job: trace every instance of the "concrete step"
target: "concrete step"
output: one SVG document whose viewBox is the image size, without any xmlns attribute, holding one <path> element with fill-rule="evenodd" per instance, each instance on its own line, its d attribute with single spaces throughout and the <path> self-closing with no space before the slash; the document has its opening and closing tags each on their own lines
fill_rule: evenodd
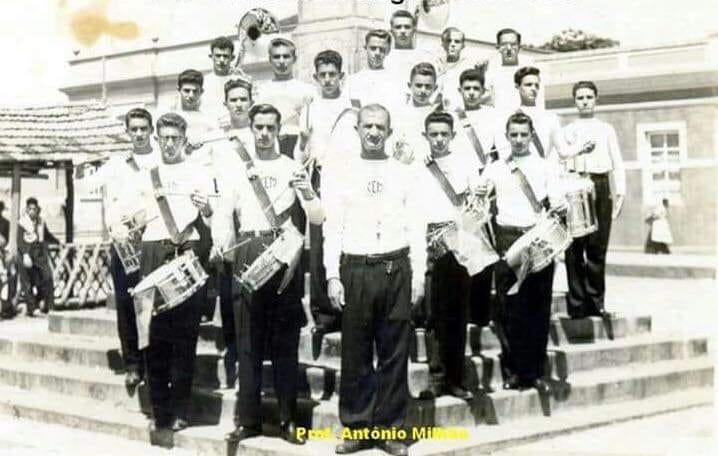
<svg viewBox="0 0 718 456">
<path fill-rule="evenodd" d="M 116 314 L 114 310 L 102 308 L 96 309 L 87 309 L 68 311 L 53 312 L 48 315 L 48 326 L 50 333 L 69 334 L 110 338 L 119 341 L 117 326 Z M 198 345 L 219 351 L 224 349 L 221 327 L 212 322 L 200 324 L 200 333 Z"/>
<path fill-rule="evenodd" d="M 651 316 L 643 316 L 627 317 L 613 314 L 611 320 L 604 322 L 600 317 L 592 317 L 574 320 L 564 314 L 554 314 L 551 321 L 549 344 L 556 346 L 562 346 L 578 343 L 587 343 L 609 339 L 609 335 L 616 339 L 620 339 L 633 335 L 649 333 L 651 329 Z M 299 353 L 300 361 L 309 365 L 338 367 L 341 353 L 341 334 L 337 332 L 326 334 L 322 337 L 321 347 L 318 358 L 314 359 L 312 348 L 312 334 L 308 331 L 303 331 L 300 338 Z M 500 344 L 493 330 L 488 327 L 479 327 L 470 323 L 467 327 L 467 338 L 466 355 L 479 355 L 483 350 L 499 348 Z"/>
<path fill-rule="evenodd" d="M 590 407 L 558 412 L 550 417 L 540 416 L 514 421 L 511 425 L 483 426 L 469 426 L 456 429 L 462 436 L 457 439 L 421 440 L 411 446 L 411 455 L 464 455 L 488 452 L 538 439 L 613 423 L 712 403 L 713 391 L 709 388 L 689 388 L 681 391 L 643 399 L 610 404 L 596 404 Z M 149 442 L 146 419 L 140 414 L 117 409 L 111 405 L 84 398 L 68 398 L 62 395 L 0 386 L 0 412 L 17 417 L 109 434 L 129 439 Z M 301 447 L 292 446 L 276 438 L 261 437 L 243 441 L 238 453 L 252 456 L 313 455 L 333 454 L 333 449 L 340 434 L 334 433 L 328 439 L 314 440 Z M 232 429 L 230 421 L 211 426 L 194 426 L 175 434 L 174 442 L 176 446 L 196 452 L 201 455 L 225 454 L 224 434 Z M 376 456 L 383 453 L 373 450 L 361 454 Z"/>
<path fill-rule="evenodd" d="M 446 395 L 433 400 L 411 400 L 407 420 L 410 426 L 473 426 L 480 423 L 494 424 L 508 422 L 533 416 L 548 416 L 559 411 L 584 408 L 600 404 L 642 399 L 687 389 L 709 387 L 713 381 L 713 366 L 711 358 L 705 356 L 692 359 L 663 361 L 654 363 L 599 369 L 577 373 L 565 381 L 551 380 L 552 392 L 546 396 L 540 395 L 534 390 L 515 391 L 511 390 L 500 390 L 485 394 L 478 392 L 473 400 L 467 402 Z M 314 428 L 332 428 L 334 432 L 340 432 L 341 428 L 337 415 L 338 403 L 334 400 L 322 402 L 314 408 L 312 424 Z"/>
<path fill-rule="evenodd" d="M 573 344 L 549 348 L 547 369 L 555 379 L 566 379 L 572 372 L 633 363 L 640 363 L 704 355 L 707 350 L 706 340 L 699 338 L 687 340 L 675 337 L 645 334 L 612 341 L 601 341 L 591 344 Z M 124 369 L 115 339 L 52 333 L 23 335 L 12 338 L 0 337 L 0 347 L 10 347 L 6 353 L 14 355 L 15 359 L 105 368 L 119 373 Z M 325 357 L 300 366 L 300 392 L 316 400 L 327 399 L 337 392 L 340 366 L 338 357 Z M 498 349 L 484 349 L 476 355 L 466 354 L 467 388 L 497 389 L 501 383 Z M 212 389 L 223 387 L 227 384 L 223 358 L 214 350 L 199 346 L 194 384 Z M 426 363 L 412 363 L 409 372 L 409 386 L 413 397 L 418 397 L 429 385 L 429 370 Z M 267 361 L 264 371 L 264 390 L 271 393 L 273 380 L 271 366 Z M 339 341 L 338 334 L 331 334 L 326 338 L 331 342 Z"/>
<path fill-rule="evenodd" d="M 661 255 L 646 254 L 642 253 L 609 251 L 606 266 L 606 273 L 610 275 L 677 279 L 690 278 L 703 278 L 716 279 L 717 258 L 712 255 L 687 255 L 683 254 Z"/>
</svg>

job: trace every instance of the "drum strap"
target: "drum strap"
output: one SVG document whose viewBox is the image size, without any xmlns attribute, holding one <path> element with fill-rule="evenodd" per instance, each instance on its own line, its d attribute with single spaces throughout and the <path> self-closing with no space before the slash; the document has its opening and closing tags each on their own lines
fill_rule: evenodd
<svg viewBox="0 0 718 456">
<path fill-rule="evenodd" d="M 513 159 L 509 158 L 507 161 L 512 174 L 516 177 L 518 181 L 522 191 L 526 196 L 535 212 L 538 213 L 542 211 L 542 206 L 538 200 L 524 173 L 520 169 L 517 164 Z"/>
<path fill-rule="evenodd" d="M 461 108 L 457 108 L 456 112 L 460 120 L 465 132 L 475 151 L 482 166 L 486 166 L 486 156 L 484 152 L 483 148 L 477 135 L 474 129 L 469 120 L 465 110 Z"/>
<path fill-rule="evenodd" d="M 277 214 L 268 194 L 261 181 L 258 177 L 255 176 L 249 180 L 256 197 L 259 201 L 260 207 L 265 215 L 272 229 L 277 229 L 282 223 L 279 216 Z M 237 152 L 240 157 L 245 163 L 247 171 L 251 170 L 254 166 L 253 160 L 241 141 L 236 141 L 237 145 Z"/>
<path fill-rule="evenodd" d="M 131 155 L 127 157 L 126 162 L 130 167 L 134 171 L 140 171 L 140 168 L 133 156 L 134 155 Z"/>
<path fill-rule="evenodd" d="M 534 134 L 532 136 L 532 142 L 535 147 L 537 150 L 541 158 L 545 158 L 545 150 L 537 134 L 534 130 Z"/>
<path fill-rule="evenodd" d="M 448 179 L 439 168 L 435 160 L 431 159 L 427 161 L 426 165 L 429 170 L 436 179 L 444 192 L 454 206 L 457 207 L 461 206 L 464 202 L 464 195 L 456 193 Z"/>
<path fill-rule="evenodd" d="M 155 191 L 155 196 L 164 224 L 170 235 L 172 242 L 177 245 L 181 245 L 192 232 L 193 228 L 193 224 L 188 225 L 182 232 L 180 232 L 171 211 L 167 198 L 162 192 L 162 183 L 159 175 L 159 171 L 158 167 L 154 167 L 150 170 L 150 174 L 153 187 Z"/>
</svg>

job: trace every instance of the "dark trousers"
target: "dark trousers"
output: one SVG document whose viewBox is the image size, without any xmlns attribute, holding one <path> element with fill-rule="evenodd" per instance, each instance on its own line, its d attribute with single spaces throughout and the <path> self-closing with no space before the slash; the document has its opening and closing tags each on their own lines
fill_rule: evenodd
<svg viewBox="0 0 718 456">
<path fill-rule="evenodd" d="M 231 384 L 236 378 L 237 348 L 235 322 L 234 307 L 232 293 L 232 286 L 233 278 L 232 263 L 225 261 L 217 266 L 218 271 L 217 276 L 217 286 L 219 293 L 223 341 L 226 348 L 224 359 L 225 368 L 228 379 Z"/>
<path fill-rule="evenodd" d="M 115 293 L 115 304 L 117 315 L 117 325 L 124 365 L 127 370 L 141 370 L 143 366 L 141 353 L 138 347 L 138 338 L 134 305 L 132 296 L 128 293 L 128 288 L 133 288 L 139 281 L 139 271 L 130 274 L 126 274 L 119 257 L 113 247 L 111 248 L 110 271 Z"/>
<path fill-rule="evenodd" d="M 206 294 L 206 284 L 183 303 L 176 307 L 153 316 L 150 327 L 150 335 L 149 346 L 146 350 L 146 374 L 149 385 L 154 418 L 157 427 L 169 427 L 174 417 L 187 420 L 191 396 L 191 390 L 195 364 L 197 340 L 199 333 L 199 326 L 204 303 L 203 298 Z M 144 242 L 141 274 L 144 275 L 175 257 L 177 252 L 174 247 L 160 242 Z"/>
<path fill-rule="evenodd" d="M 301 276 L 295 271 L 293 279 L 281 295 L 276 292 L 284 275 L 285 267 L 278 272 L 259 290 L 251 294 L 242 289 L 235 283 L 234 301 L 239 367 L 239 387 L 235 411 L 235 421 L 237 425 L 259 428 L 262 422 L 261 409 L 262 363 L 265 358 L 271 359 L 272 364 L 274 384 L 278 402 L 280 423 L 296 419 L 298 363 L 298 347 L 301 328 L 306 322 L 299 291 Z M 238 249 L 235 264 L 235 270 L 237 274 L 245 264 L 250 264 L 264 249 L 263 244 L 269 244 L 274 240 L 270 235 L 256 238 Z"/>
<path fill-rule="evenodd" d="M 475 324 L 481 326 L 487 326 L 493 317 L 493 306 L 491 297 L 494 269 L 494 265 L 490 265 L 480 272 L 470 278 L 470 320 Z"/>
<path fill-rule="evenodd" d="M 508 295 L 509 290 L 516 280 L 514 273 L 503 260 L 496 264 L 494 271 L 497 291 L 497 319 L 505 335 L 502 339 L 502 364 L 505 370 L 516 375 L 522 383 L 529 383 L 543 376 L 549 332 L 554 263 L 538 272 L 528 274 L 517 294 Z M 498 251 L 502 254 L 524 233 L 520 230 L 498 226 L 496 233 Z"/>
<path fill-rule="evenodd" d="M 54 307 L 54 286 L 52 269 L 51 269 L 47 252 L 38 248 L 38 249 L 30 253 L 33 263 L 32 267 L 26 268 L 22 262 L 22 254 L 18 254 L 18 268 L 21 287 L 26 299 L 28 311 L 34 311 L 38 306 L 40 300 L 44 300 L 45 309 L 49 310 Z M 34 296 L 33 287 L 37 288 L 38 292 L 38 296 Z"/>
<path fill-rule="evenodd" d="M 570 316 L 579 317 L 597 314 L 604 309 L 605 287 L 605 270 L 606 256 L 612 220 L 613 203 L 611 198 L 608 174 L 591 174 L 590 176 L 594 184 L 595 194 L 595 204 L 598 226 L 598 231 L 573 240 L 572 244 L 565 254 L 565 262 L 568 282 L 567 309 Z"/>
<path fill-rule="evenodd" d="M 465 268 L 458 263 L 450 251 L 438 258 L 430 261 L 426 280 L 431 282 L 427 298 L 431 307 L 431 319 L 428 323 L 433 347 L 429 352 L 429 365 L 433 380 L 438 384 L 447 384 L 455 386 L 462 386 L 464 374 L 464 361 L 470 285 L 470 279 Z"/>
<path fill-rule="evenodd" d="M 327 331 L 338 331 L 341 326 L 341 312 L 333 308 L 327 294 L 327 287 L 326 272 L 323 262 L 323 241 L 324 241 L 322 225 L 317 225 L 309 224 L 310 246 L 309 259 L 310 281 L 310 306 L 315 322 Z M 317 168 L 313 174 L 312 179 L 312 186 L 321 197 L 321 168 Z"/>
<path fill-rule="evenodd" d="M 401 426 L 404 420 L 409 396 L 407 379 L 410 330 L 411 270 L 406 249 L 387 256 L 385 260 L 347 255 L 343 256 L 340 269 L 341 280 L 345 288 L 345 305 L 342 320 L 342 342 L 339 411 L 340 420 L 345 427 L 352 428 Z M 375 345 L 378 359 L 376 370 L 373 363 Z"/>
</svg>

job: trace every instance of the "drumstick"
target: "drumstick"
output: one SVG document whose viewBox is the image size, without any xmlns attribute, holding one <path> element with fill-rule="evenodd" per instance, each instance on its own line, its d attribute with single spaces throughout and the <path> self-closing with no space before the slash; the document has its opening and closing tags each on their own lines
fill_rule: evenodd
<svg viewBox="0 0 718 456">
<path fill-rule="evenodd" d="M 234 250 L 251 241 L 254 238 L 248 238 L 243 241 L 239 242 L 225 250 L 221 250 L 221 255 L 223 256 L 228 253 Z"/>
<path fill-rule="evenodd" d="M 168 196 L 192 196 L 193 193 L 181 192 L 163 192 L 163 195 Z M 207 194 L 206 196 L 209 198 L 216 198 L 221 197 L 221 194 L 217 193 L 218 194 Z"/>
</svg>

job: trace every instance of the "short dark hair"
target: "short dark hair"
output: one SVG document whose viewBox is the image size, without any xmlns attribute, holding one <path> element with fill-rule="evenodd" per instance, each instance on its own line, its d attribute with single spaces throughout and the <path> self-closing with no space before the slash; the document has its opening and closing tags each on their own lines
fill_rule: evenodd
<svg viewBox="0 0 718 456">
<path fill-rule="evenodd" d="M 271 52 L 274 47 L 282 46 L 286 46 L 290 48 L 293 59 L 296 60 L 296 45 L 290 40 L 286 38 L 278 37 L 280 38 L 275 38 L 271 40 L 268 48 L 268 52 L 271 57 Z"/>
<path fill-rule="evenodd" d="M 412 69 L 410 73 L 410 81 L 414 79 L 412 78 L 416 75 L 432 76 L 436 83 L 437 76 L 435 67 L 430 63 L 426 62 L 422 62 L 415 65 Z"/>
<path fill-rule="evenodd" d="M 465 33 L 459 29 L 455 27 L 447 27 L 447 28 L 443 30 L 441 37 L 441 42 L 444 43 L 450 38 L 450 34 L 453 32 L 457 32 L 461 34 L 462 38 L 462 42 L 465 41 Z"/>
<path fill-rule="evenodd" d="M 172 127 L 177 128 L 184 134 L 186 134 L 187 124 L 186 120 L 181 116 L 175 113 L 166 113 L 158 118 L 156 124 L 156 128 L 159 135 L 159 130 L 163 127 Z"/>
<path fill-rule="evenodd" d="M 534 75 L 540 78 L 540 71 L 537 67 L 527 66 L 526 67 L 522 67 L 517 70 L 514 74 L 514 81 L 516 85 L 520 85 L 523 78 L 529 75 Z"/>
<path fill-rule="evenodd" d="M 515 124 L 529 124 L 529 129 L 532 133 L 534 130 L 533 122 L 531 117 L 524 113 L 519 111 L 517 111 L 509 116 L 506 123 L 505 127 L 507 132 L 510 124 L 514 123 Z"/>
<path fill-rule="evenodd" d="M 38 200 L 34 197 L 30 197 L 26 199 L 26 207 L 31 205 L 31 204 L 39 207 L 39 205 Z"/>
<path fill-rule="evenodd" d="M 178 80 L 177 84 L 178 90 L 184 84 L 190 83 L 191 84 L 197 84 L 200 88 L 204 88 L 203 87 L 204 78 L 201 72 L 193 69 L 187 69 L 178 75 Z"/>
<path fill-rule="evenodd" d="M 464 70 L 459 77 L 459 86 L 460 88 L 464 81 L 475 81 L 480 82 L 483 88 L 485 85 L 485 76 L 484 71 L 474 68 Z"/>
<path fill-rule="evenodd" d="M 392 14 L 390 21 L 390 25 L 393 24 L 394 19 L 403 17 L 404 18 L 410 18 L 412 21 L 413 27 L 417 25 L 416 17 L 408 11 L 407 10 L 399 9 Z"/>
<path fill-rule="evenodd" d="M 573 97 L 575 97 L 578 90 L 582 88 L 586 88 L 591 89 L 594 93 L 595 96 L 598 96 L 598 90 L 594 82 L 592 81 L 579 81 L 573 85 L 572 92 Z"/>
<path fill-rule="evenodd" d="M 454 126 L 454 121 L 453 117 L 450 113 L 443 111 L 433 111 L 429 113 L 425 119 L 424 124 L 425 131 L 427 130 L 430 123 L 444 123 L 449 125 L 453 132 Z"/>
<path fill-rule="evenodd" d="M 215 49 L 230 49 L 231 53 L 234 53 L 234 44 L 230 38 L 223 36 L 215 38 L 211 43 L 210 48 L 211 53 Z"/>
<path fill-rule="evenodd" d="M 125 126 L 129 128 L 129 123 L 131 119 L 136 118 L 142 119 L 146 119 L 152 128 L 153 122 L 152 116 L 149 111 L 143 108 L 133 108 L 128 111 L 124 116 Z"/>
<path fill-rule="evenodd" d="M 370 38 L 373 37 L 386 40 L 389 48 L 392 44 L 392 35 L 388 31 L 381 29 L 373 29 L 366 33 L 365 38 L 365 46 L 367 45 Z"/>
<path fill-rule="evenodd" d="M 512 28 L 504 28 L 500 30 L 499 30 L 496 35 L 496 43 L 498 44 L 500 41 L 501 36 L 505 34 L 515 34 L 517 37 L 518 43 L 520 46 L 521 42 L 521 35 L 519 32 Z"/>
<path fill-rule="evenodd" d="M 227 100 L 228 94 L 232 89 L 237 88 L 242 88 L 246 89 L 249 95 L 250 101 L 252 98 L 252 93 L 253 87 L 252 83 L 248 80 L 241 78 L 233 78 L 228 80 L 224 85 L 225 102 Z"/>
<path fill-rule="evenodd" d="M 314 62 L 315 72 L 320 64 L 332 64 L 336 66 L 338 73 L 342 71 L 343 60 L 341 56 L 337 51 L 328 49 L 318 53 L 314 58 Z"/>
<path fill-rule="evenodd" d="M 270 104 L 257 104 L 252 107 L 249 111 L 248 115 L 250 120 L 250 125 L 253 125 L 255 116 L 261 114 L 275 114 L 277 120 L 277 124 L 281 125 L 282 116 L 278 109 L 274 106 Z"/>
<path fill-rule="evenodd" d="M 390 129 L 391 125 L 391 115 L 388 109 L 382 105 L 377 103 L 374 103 L 361 107 L 357 115 L 357 125 L 360 125 L 361 119 L 362 114 L 366 111 L 377 112 L 384 112 L 387 116 L 387 125 Z"/>
</svg>

